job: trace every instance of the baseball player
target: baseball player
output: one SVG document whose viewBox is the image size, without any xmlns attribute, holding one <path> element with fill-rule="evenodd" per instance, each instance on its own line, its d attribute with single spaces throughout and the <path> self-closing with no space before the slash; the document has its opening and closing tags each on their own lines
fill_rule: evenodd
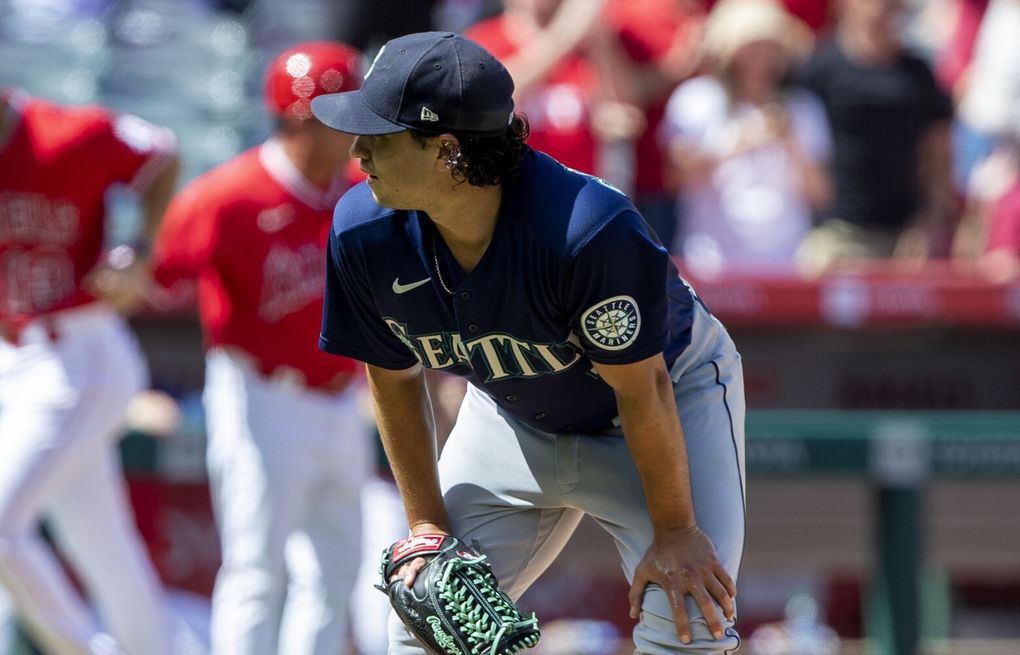
<svg viewBox="0 0 1020 655">
<path fill-rule="evenodd" d="M 38 644 L 47 653 L 63 655 L 105 654 L 166 655 L 171 644 L 160 584 L 135 527 L 120 474 L 115 438 L 129 400 L 147 385 L 147 371 L 136 342 L 119 315 L 96 292 L 110 293 L 118 305 L 134 305 L 145 278 L 145 242 L 151 236 L 173 191 L 179 166 L 172 132 L 129 115 L 116 115 L 97 107 L 63 107 L 11 89 L 0 93 L 0 579 Z M 145 220 L 144 236 L 134 250 L 119 249 L 119 270 L 100 263 L 104 237 L 104 194 L 116 183 L 129 184 L 139 193 Z M 50 549 L 37 535 L 38 521 L 46 516 L 54 537 L 91 596 L 109 633 L 101 631 Z"/>
<path fill-rule="evenodd" d="M 359 91 L 323 96 L 312 101 L 313 113 L 328 126 L 356 136 L 351 151 L 369 177 L 337 203 L 330 240 L 321 349 L 365 361 L 385 447 L 403 498 L 412 535 L 450 534 L 481 545 L 505 591 L 517 599 L 551 562 L 586 513 L 614 538 L 630 588 L 637 653 L 723 653 L 736 649 L 734 587 L 744 536 L 743 396 L 740 358 L 725 330 L 681 278 L 627 198 L 598 179 L 575 172 L 525 145 L 527 122 L 513 110 L 511 78 L 502 65 L 478 45 L 453 33 L 431 32 L 394 39 L 380 52 Z M 470 387 L 438 465 L 422 368 L 438 369 L 466 377 Z M 422 653 L 398 620 L 390 620 L 391 654 Z M 424 560 L 417 559 L 397 573 L 410 584 Z"/>
<path fill-rule="evenodd" d="M 332 207 L 348 185 L 342 173 L 349 160 L 350 137 L 328 128 L 312 117 L 309 101 L 318 94 L 356 89 L 360 80 L 357 51 L 335 42 L 309 42 L 287 49 L 269 65 L 265 90 L 266 107 L 278 123 L 272 137 L 211 171 L 184 188 L 172 201 L 154 251 L 156 280 L 167 287 L 182 278 L 197 278 L 199 308 L 207 352 L 204 397 L 209 437 L 207 463 L 223 559 L 213 592 L 211 640 L 216 655 L 335 655 L 343 650 L 349 598 L 360 562 L 361 530 L 360 491 L 373 464 L 369 427 L 359 411 L 355 362 L 322 354 L 315 345 L 322 314 L 324 264 Z"/>
</svg>

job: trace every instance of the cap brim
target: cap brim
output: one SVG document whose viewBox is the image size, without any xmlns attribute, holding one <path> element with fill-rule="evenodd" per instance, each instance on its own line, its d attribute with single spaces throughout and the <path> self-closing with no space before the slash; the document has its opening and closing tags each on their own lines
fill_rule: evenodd
<svg viewBox="0 0 1020 655">
<path fill-rule="evenodd" d="M 373 111 L 364 101 L 359 90 L 347 92 L 321 95 L 312 100 L 311 107 L 313 115 L 322 123 L 341 132 L 356 135 L 379 135 L 400 132 L 409 128 L 388 120 Z"/>
</svg>

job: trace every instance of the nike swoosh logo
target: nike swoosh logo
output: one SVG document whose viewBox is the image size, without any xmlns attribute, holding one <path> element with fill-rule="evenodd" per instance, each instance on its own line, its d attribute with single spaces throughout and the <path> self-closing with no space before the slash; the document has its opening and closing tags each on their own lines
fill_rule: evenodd
<svg viewBox="0 0 1020 655">
<path fill-rule="evenodd" d="M 399 284 L 399 277 L 394 279 L 392 286 L 392 289 L 395 294 L 402 294 L 422 286 L 431 281 L 431 277 L 408 284 Z"/>
</svg>

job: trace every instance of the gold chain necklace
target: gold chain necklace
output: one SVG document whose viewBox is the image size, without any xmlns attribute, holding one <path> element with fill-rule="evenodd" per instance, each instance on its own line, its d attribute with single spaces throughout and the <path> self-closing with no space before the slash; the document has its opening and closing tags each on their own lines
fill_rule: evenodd
<svg viewBox="0 0 1020 655">
<path fill-rule="evenodd" d="M 455 293 L 448 287 L 443 278 L 437 252 L 435 231 L 432 236 L 432 242 L 433 258 L 437 276 L 437 278 L 443 290 L 451 296 Z"/>
</svg>

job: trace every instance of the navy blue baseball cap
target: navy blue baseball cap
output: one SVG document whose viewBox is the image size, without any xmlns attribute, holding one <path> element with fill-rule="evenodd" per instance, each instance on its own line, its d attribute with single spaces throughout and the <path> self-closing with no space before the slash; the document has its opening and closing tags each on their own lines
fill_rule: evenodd
<svg viewBox="0 0 1020 655">
<path fill-rule="evenodd" d="M 412 129 L 435 133 L 451 132 L 482 136 L 503 134 L 513 117 L 513 81 L 505 67 L 484 48 L 458 34 L 447 32 L 425 32 L 403 36 L 387 42 L 379 52 L 367 73 L 360 89 L 348 92 L 320 95 L 312 100 L 312 112 L 322 123 L 339 131 L 357 135 L 381 135 Z"/>
</svg>

